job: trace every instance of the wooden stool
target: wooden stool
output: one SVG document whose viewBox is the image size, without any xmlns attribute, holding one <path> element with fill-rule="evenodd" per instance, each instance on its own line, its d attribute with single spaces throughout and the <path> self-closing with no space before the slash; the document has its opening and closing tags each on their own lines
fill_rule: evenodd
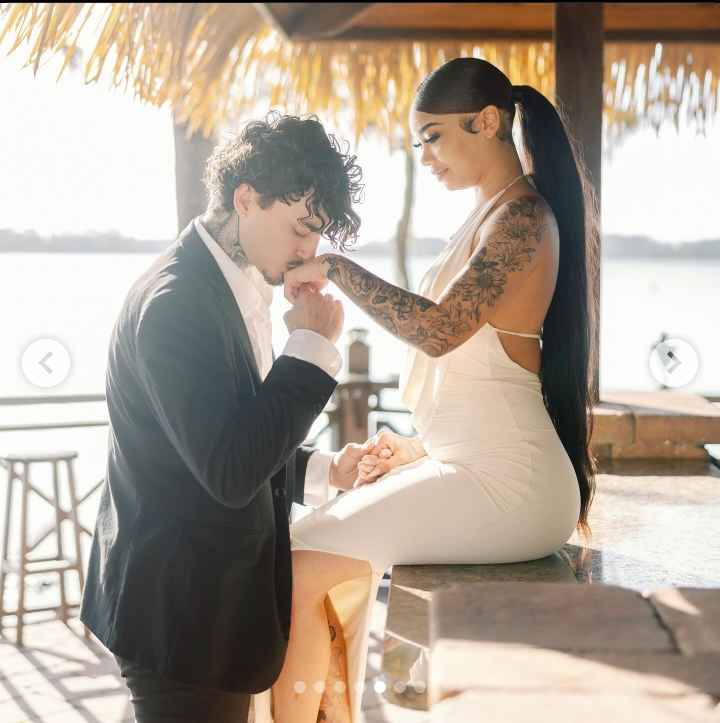
<svg viewBox="0 0 720 723">
<path fill-rule="evenodd" d="M 84 586 L 84 574 L 80 536 L 81 528 L 77 511 L 78 505 L 73 464 L 78 452 L 59 452 L 46 454 L 0 454 L 0 462 L 8 469 L 8 482 L 6 494 L 4 523 L 0 561 L 0 632 L 3 626 L 3 617 L 14 614 L 17 619 L 17 646 L 23 646 L 24 617 L 27 613 L 55 611 L 60 619 L 67 623 L 70 606 L 67 599 L 65 574 L 73 570 L 78 573 L 81 593 Z M 55 571 L 59 574 L 60 592 L 60 605 L 28 609 L 25 605 L 25 584 L 27 575 L 44 574 Z M 32 543 L 29 539 L 28 520 L 28 502 L 32 491 L 55 509 L 55 521 L 46 527 Z M 19 558 L 16 563 L 9 560 L 9 549 L 12 503 L 15 482 L 19 482 L 22 488 L 19 539 L 20 545 Z M 53 497 L 39 490 L 30 477 L 31 465 L 49 462 L 52 466 Z M 18 605 L 15 611 L 6 610 L 4 606 L 5 581 L 8 573 L 18 574 Z M 53 532 L 57 537 L 57 555 L 32 559 L 29 554 Z M 68 520 L 72 525 L 75 549 L 75 558 L 69 557 L 63 549 L 62 520 Z M 60 480 L 59 469 L 61 464 L 65 464 L 70 510 L 63 509 L 60 500 Z M 88 632 L 83 626 L 85 637 L 89 637 Z"/>
</svg>

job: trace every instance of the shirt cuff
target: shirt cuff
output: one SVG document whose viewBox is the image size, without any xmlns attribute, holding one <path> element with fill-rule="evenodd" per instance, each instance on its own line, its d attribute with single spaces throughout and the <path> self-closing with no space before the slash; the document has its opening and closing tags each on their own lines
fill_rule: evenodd
<svg viewBox="0 0 720 723">
<path fill-rule="evenodd" d="M 313 452 L 308 459 L 305 476 L 304 497 L 303 504 L 315 507 L 319 506 L 329 501 L 329 475 L 330 467 L 334 454 L 317 450 Z"/>
<path fill-rule="evenodd" d="M 342 365 L 342 357 L 334 345 L 327 339 L 321 335 L 308 329 L 295 329 L 290 335 L 282 353 L 316 365 L 333 378 L 337 375 Z"/>
</svg>

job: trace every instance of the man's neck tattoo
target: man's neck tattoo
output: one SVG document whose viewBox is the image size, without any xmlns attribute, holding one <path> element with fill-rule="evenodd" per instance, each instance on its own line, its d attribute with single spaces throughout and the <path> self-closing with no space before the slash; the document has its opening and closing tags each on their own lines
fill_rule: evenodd
<svg viewBox="0 0 720 723">
<path fill-rule="evenodd" d="M 240 241 L 240 219 L 239 214 L 236 213 L 237 219 L 237 226 L 236 233 L 233 238 L 229 254 L 231 259 L 239 266 L 248 266 L 248 260 Z"/>
<path fill-rule="evenodd" d="M 207 230 L 213 238 L 221 247 L 238 267 L 245 267 L 250 264 L 240 241 L 240 223 L 238 214 L 230 212 L 215 212 L 207 212 L 202 220 Z M 233 216 L 238 220 L 235 224 Z"/>
</svg>

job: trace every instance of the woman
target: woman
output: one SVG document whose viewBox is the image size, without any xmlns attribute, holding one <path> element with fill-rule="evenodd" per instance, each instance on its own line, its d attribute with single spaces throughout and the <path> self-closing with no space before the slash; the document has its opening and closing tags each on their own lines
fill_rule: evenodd
<svg viewBox="0 0 720 723">
<path fill-rule="evenodd" d="M 409 119 L 422 162 L 450 190 L 474 187 L 477 204 L 423 279 L 418 295 L 391 285 L 345 257 L 333 254 L 319 256 L 286 275 L 286 294 L 291 301 L 304 284 L 319 290 L 330 280 L 374 320 L 410 346 L 399 388 L 419 436 L 408 440 L 388 432 L 368 443 L 355 488 L 293 522 L 293 624 L 286 662 L 273 692 L 276 723 L 314 723 L 318 720 L 357 722 L 360 718 L 370 612 L 383 572 L 392 564 L 507 563 L 543 558 L 559 549 L 576 528 L 588 535 L 587 519 L 594 489 L 594 466 L 588 451 L 590 416 L 589 346 L 592 337 L 588 277 L 593 262 L 594 204 L 562 120 L 551 103 L 531 86 L 514 86 L 498 68 L 480 59 L 458 58 L 431 73 L 419 87 Z M 510 132 L 519 105 L 526 174 Z M 347 671 L 329 653 L 338 638 L 347 648 Z"/>
</svg>

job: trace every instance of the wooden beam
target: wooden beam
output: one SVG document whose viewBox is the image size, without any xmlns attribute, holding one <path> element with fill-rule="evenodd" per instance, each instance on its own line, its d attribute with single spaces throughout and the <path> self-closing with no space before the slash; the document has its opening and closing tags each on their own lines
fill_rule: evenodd
<svg viewBox="0 0 720 723">
<path fill-rule="evenodd" d="M 602 118 L 603 110 L 603 3 L 557 3 L 555 7 L 555 30 L 556 100 L 565 112 L 569 121 L 571 131 L 578 142 L 592 183 L 596 192 L 599 212 L 601 199 Z M 589 279 L 589 284 L 596 307 L 589 310 L 596 320 L 591 347 L 591 362 L 594 376 L 591 393 L 593 403 L 599 402 L 599 352 L 600 330 L 599 306 L 600 290 L 600 275 L 599 268 L 596 277 Z M 598 233 L 596 253 L 600 259 L 600 238 Z"/>
<path fill-rule="evenodd" d="M 256 2 L 252 5 L 264 21 L 280 32 L 284 39 L 289 39 L 289 29 L 298 11 L 297 6 L 302 6 L 306 4 L 302 3 L 264 3 Z"/>
<path fill-rule="evenodd" d="M 549 30 L 510 30 L 499 28 L 440 29 L 411 27 L 388 28 L 374 27 L 352 27 L 332 37 L 324 38 L 309 35 L 303 39 L 317 41 L 327 40 L 370 41 L 384 40 L 389 41 L 442 41 L 467 40 L 479 42 L 491 40 L 498 41 L 528 41 L 549 42 L 553 41 L 553 32 Z M 700 30 L 681 29 L 673 30 L 664 29 L 652 30 L 628 29 L 630 30 L 608 30 L 604 32 L 604 42 L 633 43 L 658 42 L 675 43 L 703 43 L 720 44 L 720 30 L 714 29 Z"/>
<path fill-rule="evenodd" d="M 444 30 L 463 30 L 481 35 L 483 30 L 498 31 L 544 31 L 551 34 L 554 26 L 554 3 L 383 3 L 376 4 L 353 23 L 353 29 L 427 30 L 440 32 Z M 604 28 L 608 31 L 627 31 L 631 30 L 651 32 L 720 30 L 720 3 L 603 3 Z"/>
<path fill-rule="evenodd" d="M 253 3 L 256 9 L 266 21 L 278 30 L 287 40 L 310 40 L 331 39 L 346 30 L 363 13 L 376 3 L 339 3 Z"/>
<path fill-rule="evenodd" d="M 287 39 L 321 42 L 325 40 L 378 41 L 404 40 L 409 41 L 527 41 L 552 42 L 554 3 L 502 5 L 495 4 L 383 3 L 252 3 L 257 11 Z M 717 11 L 697 4 L 617 4 L 606 4 L 603 8 L 605 42 L 720 43 L 720 28 Z"/>
<path fill-rule="evenodd" d="M 298 16 L 291 29 L 291 37 L 299 39 L 334 38 L 339 34 L 348 29 L 359 17 L 363 13 L 376 3 L 338 3 L 308 3 L 305 10 Z"/>
</svg>

